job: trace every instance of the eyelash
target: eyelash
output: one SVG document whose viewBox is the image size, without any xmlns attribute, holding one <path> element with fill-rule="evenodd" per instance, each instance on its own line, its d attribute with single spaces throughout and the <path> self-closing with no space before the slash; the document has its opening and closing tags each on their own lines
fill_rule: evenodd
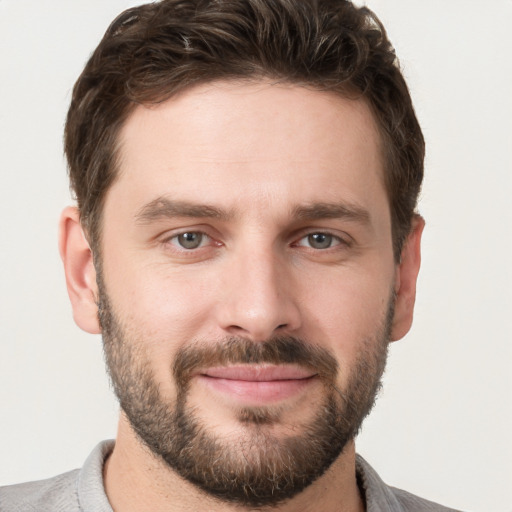
<svg viewBox="0 0 512 512">
<path fill-rule="evenodd" d="M 293 247 L 303 247 L 309 250 L 322 252 L 331 250 L 341 246 L 350 247 L 351 243 L 347 239 L 331 233 L 327 231 L 312 231 L 303 235 L 290 245 Z M 223 245 L 219 242 L 216 242 L 213 238 L 203 231 L 197 230 L 191 230 L 175 234 L 164 240 L 164 244 L 170 244 L 177 250 L 184 253 L 193 253 L 203 248 L 209 243 L 213 243 L 218 246 Z M 196 247 L 186 247 L 180 243 L 179 238 L 188 235 L 200 236 L 199 245 Z M 328 247 L 311 247 L 314 237 L 325 237 L 328 243 Z M 308 241 L 308 245 L 305 244 L 304 241 Z"/>
</svg>

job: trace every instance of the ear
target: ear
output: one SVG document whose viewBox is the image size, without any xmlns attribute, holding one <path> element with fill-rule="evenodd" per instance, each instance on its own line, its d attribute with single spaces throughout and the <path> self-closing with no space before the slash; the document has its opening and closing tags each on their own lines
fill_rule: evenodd
<svg viewBox="0 0 512 512">
<path fill-rule="evenodd" d="M 59 229 L 59 250 L 64 265 L 67 289 L 72 306 L 74 319 L 77 325 L 83 330 L 92 334 L 99 334 L 101 330 L 98 319 L 96 274 L 91 250 L 82 229 L 78 209 L 74 207 L 67 207 L 61 214 Z"/>
<path fill-rule="evenodd" d="M 417 215 L 413 218 L 411 231 L 404 243 L 401 254 L 401 259 L 396 271 L 395 288 L 396 297 L 395 308 L 391 333 L 391 341 L 395 341 L 400 339 L 407 334 L 411 327 L 416 294 L 416 284 L 421 262 L 421 237 L 425 223 L 424 219 L 421 216 Z"/>
</svg>

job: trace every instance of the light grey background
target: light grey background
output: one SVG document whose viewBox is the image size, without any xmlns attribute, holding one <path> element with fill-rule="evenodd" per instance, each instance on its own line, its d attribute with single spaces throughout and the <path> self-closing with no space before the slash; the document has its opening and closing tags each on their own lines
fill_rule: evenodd
<svg viewBox="0 0 512 512">
<path fill-rule="evenodd" d="M 396 48 L 413 95 L 428 145 L 427 172 L 420 208 L 427 221 L 415 324 L 409 336 L 393 345 L 383 393 L 358 442 L 359 450 L 389 483 L 452 506 L 474 512 L 512 512 L 512 270 L 512 56 L 512 0 L 369 0 L 367 4 L 380 15 Z M 117 408 L 104 373 L 100 339 L 81 332 L 72 321 L 57 249 L 57 220 L 62 207 L 70 203 L 62 147 L 62 128 L 73 82 L 113 16 L 134 3 L 123 0 L 0 0 L 0 287 L 0 484 L 46 477 L 80 466 L 98 440 L 115 436 Z"/>
</svg>

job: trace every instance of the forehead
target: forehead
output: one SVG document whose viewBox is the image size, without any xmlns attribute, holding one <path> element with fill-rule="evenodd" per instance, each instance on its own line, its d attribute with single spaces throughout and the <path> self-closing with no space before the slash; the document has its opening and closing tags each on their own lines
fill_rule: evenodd
<svg viewBox="0 0 512 512">
<path fill-rule="evenodd" d="M 160 195 L 170 195 L 181 200 L 201 201 L 231 209 L 268 206 L 271 200 L 297 204 L 324 201 L 344 200 L 351 203 L 371 203 L 376 195 L 385 196 L 379 134 L 372 113 L 364 101 L 345 98 L 333 93 L 308 89 L 294 85 L 272 84 L 267 82 L 249 83 L 219 82 L 191 88 L 158 105 L 136 107 L 120 132 L 120 174 L 106 197 L 124 194 L 124 200 L 139 207 Z"/>
</svg>

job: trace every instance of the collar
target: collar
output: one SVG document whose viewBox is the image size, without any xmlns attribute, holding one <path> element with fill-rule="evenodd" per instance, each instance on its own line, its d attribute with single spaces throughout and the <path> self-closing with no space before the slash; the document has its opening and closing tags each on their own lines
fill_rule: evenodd
<svg viewBox="0 0 512 512">
<path fill-rule="evenodd" d="M 397 499 L 391 488 L 385 484 L 373 468 L 358 454 L 356 456 L 356 472 L 358 484 L 366 504 L 366 512 L 402 512 L 403 508 Z"/>
</svg>

